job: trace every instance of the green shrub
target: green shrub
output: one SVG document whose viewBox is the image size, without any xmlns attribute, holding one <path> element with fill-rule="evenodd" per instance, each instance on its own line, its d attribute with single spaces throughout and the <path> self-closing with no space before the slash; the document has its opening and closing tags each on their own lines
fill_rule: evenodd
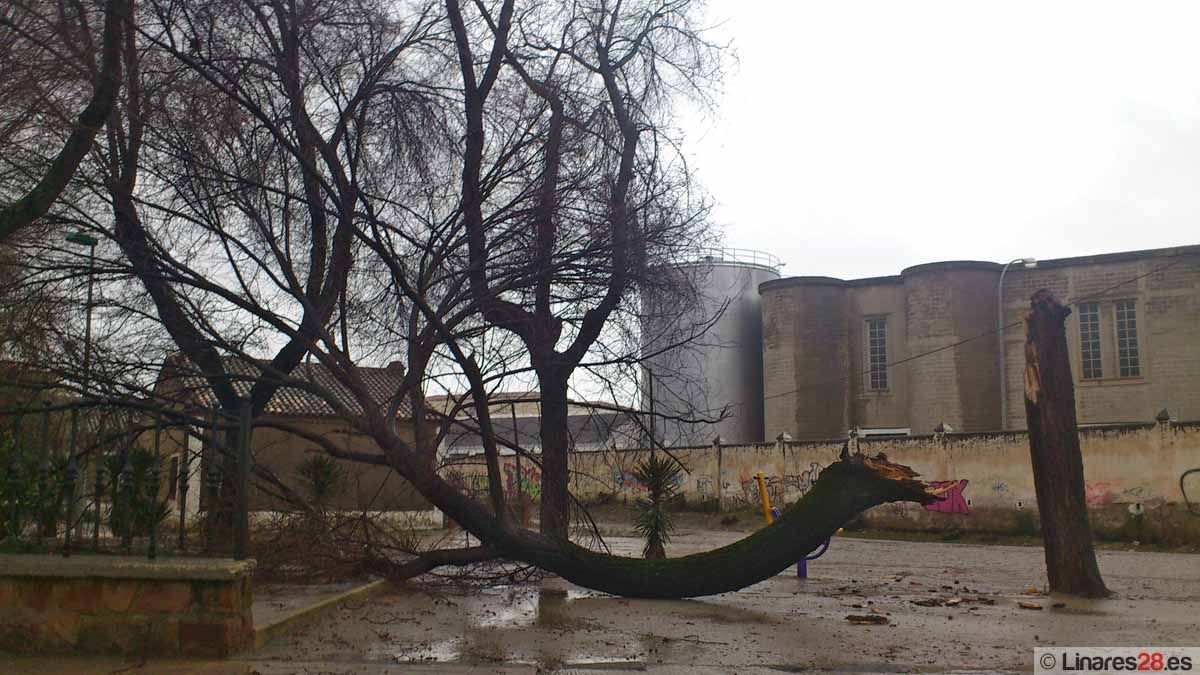
<svg viewBox="0 0 1200 675">
<path fill-rule="evenodd" d="M 1014 533 L 1023 536 L 1033 537 L 1037 535 L 1038 525 L 1037 519 L 1031 510 L 1018 510 L 1015 515 Z"/>
<path fill-rule="evenodd" d="M 171 509 L 165 501 L 157 501 L 154 496 L 154 453 L 143 448 L 131 447 L 122 452 L 110 455 L 104 461 L 107 484 L 105 488 L 109 499 L 108 526 L 114 535 L 121 538 L 149 536 L 155 524 L 161 525 L 170 515 Z"/>
<path fill-rule="evenodd" d="M 11 532 L 25 533 L 31 527 L 40 531 L 43 536 L 54 537 L 63 517 L 65 489 L 64 481 L 66 464 L 66 458 L 53 458 L 44 477 L 41 473 L 40 461 L 42 452 L 18 445 L 15 439 L 5 436 L 0 438 L 0 539 L 7 539 Z"/>
<path fill-rule="evenodd" d="M 323 454 L 314 454 L 302 462 L 298 471 L 303 480 L 305 488 L 315 504 L 319 507 L 325 507 L 329 501 L 342 492 L 345 480 L 345 472 L 335 459 Z"/>
<path fill-rule="evenodd" d="M 644 558 L 666 558 L 664 544 L 669 543 L 670 536 L 674 530 L 672 519 L 666 506 L 678 496 L 683 468 L 672 458 L 653 454 L 636 466 L 631 473 L 646 489 L 646 497 L 637 499 L 634 506 L 634 527 L 647 542 L 643 552 Z"/>
</svg>

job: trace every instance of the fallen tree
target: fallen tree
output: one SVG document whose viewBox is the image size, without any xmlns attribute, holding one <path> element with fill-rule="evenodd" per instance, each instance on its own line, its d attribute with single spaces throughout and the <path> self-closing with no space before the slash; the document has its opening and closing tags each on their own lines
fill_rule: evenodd
<svg viewBox="0 0 1200 675">
<path fill-rule="evenodd" d="M 774 523 L 728 546 L 682 557 L 650 560 L 601 554 L 568 542 L 561 542 L 531 533 L 517 535 L 509 555 L 559 575 L 580 586 L 627 597 L 674 598 L 703 596 L 739 590 L 778 574 L 821 545 L 849 520 L 868 508 L 890 502 L 929 503 L 939 498 L 938 492 L 917 479 L 909 468 L 888 462 L 884 457 L 846 456 L 825 469 L 806 495 L 785 511 Z"/>
<path fill-rule="evenodd" d="M 432 4 L 331 0 L 314 4 L 217 2 L 184 4 L 142 0 L 123 72 L 125 91 L 107 125 L 108 179 L 90 184 L 110 214 L 79 208 L 101 244 L 103 281 L 126 291 L 105 293 L 107 323 L 155 338 L 126 342 L 118 356 L 145 371 L 198 379 L 213 404 L 193 417 L 230 420 L 246 399 L 259 427 L 281 387 L 315 394 L 356 433 L 371 438 L 380 452 L 360 451 L 325 438 L 296 437 L 338 459 L 389 467 L 482 543 L 477 548 L 432 550 L 412 559 L 374 557 L 365 564 L 396 578 L 497 558 L 533 565 L 587 588 L 636 597 L 693 597 L 736 590 L 774 575 L 814 549 L 860 511 L 890 501 L 930 502 L 938 497 L 905 466 L 845 453 L 778 522 L 730 546 L 676 559 L 642 560 L 602 554 L 572 542 L 570 392 L 582 378 L 605 383 L 613 406 L 639 397 L 641 293 L 680 290 L 672 311 L 686 311 L 687 289 L 663 289 L 674 281 L 659 266 L 693 261 L 710 239 L 706 202 L 693 183 L 672 134 L 672 98 L 682 91 L 700 97 L 719 73 L 715 46 L 704 41 L 697 3 L 687 0 L 544 3 L 446 1 Z M 495 432 L 491 395 L 503 386 L 528 385 L 537 380 L 541 532 L 523 529 L 508 506 L 499 452 L 526 450 Z M 438 453 L 449 430 L 466 417 L 478 433 L 486 460 L 487 486 L 478 500 L 437 473 Z M 370 387 L 359 366 L 398 358 L 407 366 L 401 384 L 384 393 Z M 133 385 L 134 396 L 166 409 L 188 404 L 167 399 L 169 389 Z M 450 410 L 435 409 L 425 396 L 452 388 L 466 392 Z M 232 424 L 200 421 L 207 434 L 233 447 Z M 53 250 L 37 261 L 53 276 Z M 223 483 L 212 501 L 226 503 L 231 489 Z M 167 342 L 171 361 L 147 346 Z M 334 382 L 306 376 L 317 366 Z"/>
<path fill-rule="evenodd" d="M 440 565 L 466 565 L 500 557 L 537 566 L 585 588 L 628 597 L 659 598 L 697 597 L 739 590 L 776 575 L 818 547 L 855 516 L 871 507 L 890 502 L 932 503 L 949 488 L 934 488 L 916 478 L 917 474 L 908 467 L 888 461 L 885 456 L 850 455 L 845 448 L 839 460 L 824 469 L 807 493 L 770 525 L 727 546 L 678 558 L 644 559 L 600 553 L 565 540 L 513 526 L 512 522 L 496 517 L 481 504 L 464 496 L 435 475 L 405 466 L 414 485 L 483 542 L 483 546 L 455 551 L 438 551 L 401 564 L 377 560 L 371 567 L 395 580 L 403 580 L 429 571 Z"/>
</svg>

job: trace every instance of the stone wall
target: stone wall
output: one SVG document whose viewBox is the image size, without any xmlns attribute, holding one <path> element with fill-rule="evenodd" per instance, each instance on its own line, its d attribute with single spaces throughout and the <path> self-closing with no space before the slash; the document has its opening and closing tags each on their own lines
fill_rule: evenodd
<svg viewBox="0 0 1200 675">
<path fill-rule="evenodd" d="M 345 459 L 334 459 L 342 477 L 337 491 L 329 497 L 329 506 L 341 509 L 391 511 L 419 511 L 433 508 L 410 484 L 389 467 L 366 464 Z M 318 444 L 284 429 L 263 425 L 254 428 L 251 437 L 252 454 L 255 462 L 271 470 L 280 480 L 301 495 L 308 494 L 307 481 L 299 474 L 302 464 L 313 456 L 327 454 Z M 166 457 L 160 491 L 173 509 L 178 509 L 178 492 L 170 488 L 168 477 L 171 467 L 188 466 L 190 479 L 187 497 L 188 517 L 195 517 L 201 509 L 207 509 L 207 498 L 203 486 L 208 467 L 198 436 L 185 434 L 183 429 L 174 427 L 164 431 L 160 439 L 160 452 Z M 343 421 L 328 417 L 270 416 L 269 421 L 295 427 L 305 433 L 320 436 L 345 451 L 382 456 L 382 451 L 370 436 L 352 431 Z M 248 506 L 251 511 L 279 511 L 292 510 L 291 506 L 269 491 L 261 489 L 252 480 Z M 145 432 L 138 439 L 148 449 L 153 447 L 153 433 Z M 413 433 L 409 424 L 399 426 L 400 437 L 411 440 Z"/>
<path fill-rule="evenodd" d="M 879 506 L 863 516 L 869 526 L 903 529 L 966 530 L 1033 533 L 1037 528 L 1036 501 L 1026 432 L 1004 433 L 952 434 L 859 440 L 858 446 L 865 454 L 885 453 L 890 460 L 911 466 L 926 480 L 954 484 L 946 500 L 927 507 L 907 504 Z M 1093 526 L 1101 536 L 1177 544 L 1200 543 L 1200 517 L 1185 512 L 1180 484 L 1183 472 L 1200 466 L 1200 422 L 1174 424 L 1165 422 L 1086 429 L 1080 432 L 1088 500 Z M 716 507 L 718 492 L 726 510 L 758 505 L 755 473 L 764 472 L 772 504 L 790 504 L 803 496 L 825 467 L 836 461 L 844 440 L 830 440 L 730 446 L 712 446 L 670 449 L 686 468 L 680 486 L 687 503 Z M 631 469 L 649 453 L 643 449 L 572 454 L 572 491 L 583 500 L 630 502 L 645 491 L 631 474 Z M 501 457 L 506 491 L 513 496 L 519 483 L 527 496 L 538 498 L 541 474 L 532 461 L 523 461 L 519 479 L 513 457 Z M 486 493 L 486 477 L 481 457 L 448 466 L 457 480 L 482 496 Z M 1188 477 L 1188 494 L 1194 503 L 1200 496 L 1199 472 Z"/>
<path fill-rule="evenodd" d="M 176 656 L 225 656 L 253 644 L 252 594 L 250 576 L 254 562 L 195 559 L 152 561 L 141 559 L 99 556 L 3 555 L 0 561 L 0 650 L 24 653 L 77 653 Z"/>
</svg>

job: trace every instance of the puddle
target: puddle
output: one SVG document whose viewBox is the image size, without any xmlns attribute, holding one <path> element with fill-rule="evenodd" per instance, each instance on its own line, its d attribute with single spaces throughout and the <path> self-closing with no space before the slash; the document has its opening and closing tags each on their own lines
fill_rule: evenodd
<svg viewBox="0 0 1200 675">
<path fill-rule="evenodd" d="M 436 641 L 432 643 L 407 647 L 394 647 L 391 655 L 396 662 L 437 662 L 460 661 L 463 651 L 464 641 L 461 637 Z"/>
<path fill-rule="evenodd" d="M 468 626 L 479 628 L 518 627 L 533 625 L 537 620 L 540 595 L 537 588 L 508 586 L 487 589 L 478 594 L 461 599 L 459 602 Z"/>
<path fill-rule="evenodd" d="M 577 600 L 601 597 L 600 593 L 579 589 L 572 589 L 564 592 L 529 586 L 503 586 L 481 590 L 478 594 L 454 600 L 460 607 L 468 626 L 474 628 L 495 628 L 522 627 L 536 625 L 562 625 L 565 621 L 561 611 L 567 604 Z"/>
</svg>

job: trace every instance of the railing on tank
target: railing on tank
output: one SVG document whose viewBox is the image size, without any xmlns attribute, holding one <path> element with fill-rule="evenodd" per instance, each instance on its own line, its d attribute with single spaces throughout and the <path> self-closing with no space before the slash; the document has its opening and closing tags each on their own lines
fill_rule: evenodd
<svg viewBox="0 0 1200 675">
<path fill-rule="evenodd" d="M 696 262 L 711 263 L 730 263 L 745 264 L 768 268 L 777 271 L 785 265 L 780 258 L 767 252 L 750 249 L 721 247 L 723 248 L 704 248 L 699 251 Z"/>
</svg>

